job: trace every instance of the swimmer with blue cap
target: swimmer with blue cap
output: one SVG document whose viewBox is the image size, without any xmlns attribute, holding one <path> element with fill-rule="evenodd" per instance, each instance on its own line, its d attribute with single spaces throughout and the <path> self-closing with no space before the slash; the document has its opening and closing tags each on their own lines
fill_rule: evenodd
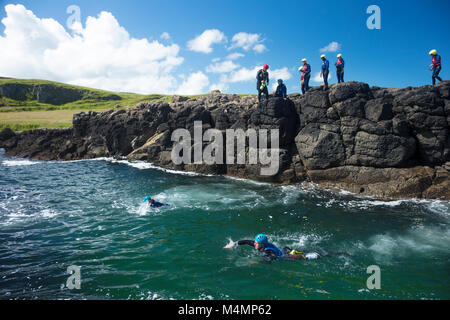
<svg viewBox="0 0 450 320">
<path fill-rule="evenodd" d="M 163 203 L 156 201 L 149 196 L 147 196 L 144 198 L 144 202 L 148 202 L 150 207 L 154 207 L 155 208 L 165 206 L 169 206 L 169 204 L 165 203 Z"/>
<path fill-rule="evenodd" d="M 223 248 L 230 249 L 240 245 L 249 245 L 253 247 L 261 253 L 261 255 L 265 261 L 270 263 L 273 260 L 283 258 L 289 259 L 300 260 L 304 259 L 308 260 L 320 258 L 329 256 L 349 255 L 345 252 L 329 253 L 320 253 L 316 251 L 302 251 L 294 250 L 288 247 L 284 247 L 283 250 L 280 249 L 273 244 L 268 241 L 268 237 L 264 234 L 258 234 L 254 240 L 241 240 L 236 242 L 232 242 Z"/>
</svg>

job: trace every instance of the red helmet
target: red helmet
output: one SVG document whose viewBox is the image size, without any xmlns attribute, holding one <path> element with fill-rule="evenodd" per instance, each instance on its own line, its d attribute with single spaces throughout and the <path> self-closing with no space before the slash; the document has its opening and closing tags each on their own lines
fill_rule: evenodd
<svg viewBox="0 0 450 320">
<path fill-rule="evenodd" d="M 269 67 L 266 63 L 263 67 L 265 69 L 269 69 Z"/>
</svg>

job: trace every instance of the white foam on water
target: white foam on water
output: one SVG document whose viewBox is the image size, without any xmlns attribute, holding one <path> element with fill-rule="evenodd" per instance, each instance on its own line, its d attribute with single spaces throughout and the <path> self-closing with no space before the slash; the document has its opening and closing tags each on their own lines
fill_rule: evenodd
<svg viewBox="0 0 450 320">
<path fill-rule="evenodd" d="M 139 215 L 145 215 L 147 214 L 149 209 L 150 209 L 149 203 L 147 202 L 140 204 L 138 211 L 137 209 L 138 216 Z"/>
<path fill-rule="evenodd" d="M 195 172 L 187 171 L 183 171 L 164 168 L 161 167 L 152 163 L 147 162 L 143 161 L 139 161 L 119 160 L 111 158 L 101 159 L 112 163 L 118 163 L 127 165 L 141 170 L 149 169 L 153 169 L 161 171 L 168 173 L 183 175 L 192 176 L 213 176 L 215 175 L 207 174 L 203 174 Z"/>
<path fill-rule="evenodd" d="M 14 205 L 13 210 L 11 207 L 11 203 L 1 202 L 0 201 L 0 225 L 9 225 L 19 223 L 24 223 L 36 219 L 50 219 L 55 217 L 58 215 L 57 211 L 48 208 L 39 210 L 39 209 L 33 211 L 32 213 L 28 213 L 29 209 L 25 206 L 19 203 Z M 1 214 L 2 210 L 5 214 Z"/>
<path fill-rule="evenodd" d="M 57 214 L 57 212 L 51 209 L 45 209 L 41 211 L 40 210 L 40 215 L 45 218 L 52 218 L 56 216 Z"/>
<path fill-rule="evenodd" d="M 24 166 L 35 165 L 43 162 L 39 161 L 32 161 L 25 159 L 18 159 L 16 160 L 4 160 L 2 161 L 2 165 L 7 167 Z"/>
<path fill-rule="evenodd" d="M 300 249 L 305 248 L 309 249 L 309 247 L 317 245 L 325 239 L 329 237 L 325 235 L 323 236 L 313 233 L 309 234 L 297 233 L 289 233 L 291 234 L 277 235 L 268 235 L 270 241 L 276 245 L 280 248 L 288 246 L 294 249 Z"/>
<path fill-rule="evenodd" d="M 374 255 L 377 260 L 388 262 L 395 259 L 397 257 L 401 257 L 409 255 L 424 255 L 440 253 L 446 254 L 450 253 L 450 229 L 443 230 L 442 228 L 434 227 L 423 227 L 421 228 L 413 228 L 402 234 L 396 234 L 388 233 L 376 235 L 369 239 L 367 247 Z"/>
<path fill-rule="evenodd" d="M 267 182 L 263 182 L 249 179 L 236 177 L 232 176 L 225 175 L 224 177 L 227 179 L 243 182 L 256 185 L 267 186 L 272 186 L 272 184 Z"/>
</svg>

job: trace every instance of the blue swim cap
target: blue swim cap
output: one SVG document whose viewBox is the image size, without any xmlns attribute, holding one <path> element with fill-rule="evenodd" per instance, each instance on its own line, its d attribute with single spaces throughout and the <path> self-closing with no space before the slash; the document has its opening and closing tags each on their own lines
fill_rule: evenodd
<svg viewBox="0 0 450 320">
<path fill-rule="evenodd" d="M 152 199 L 151 198 L 150 196 L 146 196 L 144 199 L 144 203 L 145 202 Z"/>
<path fill-rule="evenodd" d="M 262 244 L 266 244 L 268 241 L 268 239 L 266 235 L 262 234 L 258 234 L 255 238 L 255 241 L 261 244 L 262 242 Z"/>
<path fill-rule="evenodd" d="M 278 79 L 277 82 L 279 82 L 283 83 L 283 80 L 282 79 Z"/>
</svg>

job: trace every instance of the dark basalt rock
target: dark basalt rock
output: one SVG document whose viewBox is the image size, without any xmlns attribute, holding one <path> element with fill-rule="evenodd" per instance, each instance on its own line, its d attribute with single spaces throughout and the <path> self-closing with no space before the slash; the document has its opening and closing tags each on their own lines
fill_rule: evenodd
<svg viewBox="0 0 450 320">
<path fill-rule="evenodd" d="M 371 87 L 364 83 L 352 82 L 331 85 L 328 92 L 314 87 L 305 95 L 291 94 L 285 99 L 271 97 L 259 104 L 255 96 L 240 97 L 215 91 L 206 96 L 192 98 L 175 96 L 172 103 L 159 102 L 141 103 L 132 109 L 110 110 L 102 113 L 92 112 L 76 114 L 73 119 L 73 129 L 41 129 L 15 133 L 9 129 L 0 130 L 0 148 L 5 148 L 8 155 L 48 160 L 52 159 L 63 160 L 81 159 L 105 156 L 119 156 L 140 160 L 150 161 L 168 168 L 211 174 L 223 174 L 278 183 L 295 183 L 307 180 L 329 187 L 342 187 L 357 193 L 371 194 L 382 197 L 416 197 L 450 199 L 450 81 L 443 81 L 434 87 L 428 86 L 398 89 Z M 250 151 L 248 147 L 241 150 L 246 159 L 245 164 L 187 164 L 175 165 L 171 160 L 172 143 L 171 138 L 173 131 L 180 128 L 188 129 L 193 137 L 195 121 L 203 121 L 202 132 L 214 128 L 226 142 L 227 129 L 254 129 L 258 132 L 262 129 L 278 129 L 280 133 L 279 149 L 280 159 L 279 171 L 270 176 L 261 176 L 261 164 L 250 164 L 248 160 Z M 20 88 L 7 88 L 7 94 L 26 95 Z M 207 147 L 208 142 L 202 142 L 202 148 Z M 239 149 L 230 151 L 236 156 Z"/>
</svg>

